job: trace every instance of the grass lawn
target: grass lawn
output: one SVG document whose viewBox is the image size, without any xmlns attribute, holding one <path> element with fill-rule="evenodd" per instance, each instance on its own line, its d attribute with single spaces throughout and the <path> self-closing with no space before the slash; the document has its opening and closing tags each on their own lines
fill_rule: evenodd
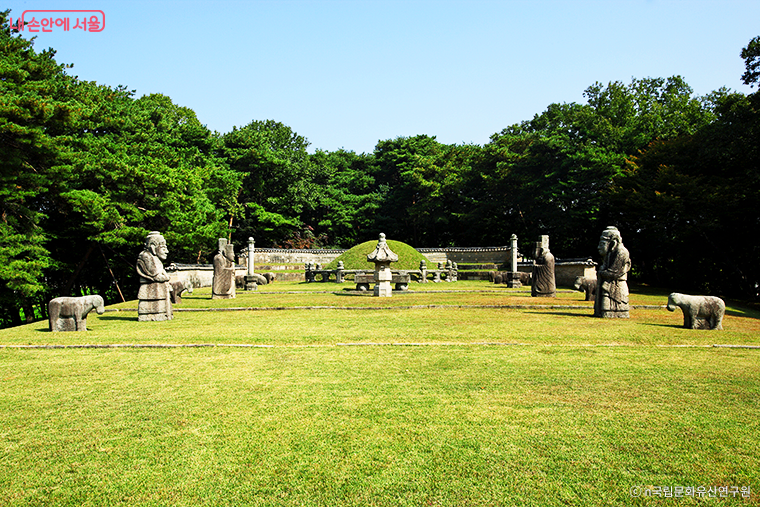
<svg viewBox="0 0 760 507">
<path fill-rule="evenodd" d="M 9 506 L 52 505 L 326 505 L 679 505 L 728 504 L 760 505 L 760 349 L 715 346 L 760 346 L 760 313 L 729 301 L 723 332 L 681 330 L 682 313 L 652 308 L 666 303 L 667 293 L 638 286 L 632 295 L 632 319 L 618 321 L 590 318 L 591 306 L 580 293 L 562 292 L 552 301 L 481 282 L 451 284 L 412 285 L 416 291 L 383 299 L 352 295 L 332 284 L 277 283 L 229 301 L 212 301 L 204 289 L 184 299 L 172 322 L 137 323 L 134 301 L 112 307 L 128 310 L 89 316 L 87 333 L 50 333 L 44 322 L 0 331 L 0 504 Z M 700 498 L 684 489 L 681 498 L 631 496 L 663 487 L 726 488 L 727 498 Z M 157 348 L 16 348 L 20 345 L 83 345 L 88 344 L 207 344 L 220 346 Z M 256 310 L 199 311 L 203 308 L 243 307 Z M 749 499 L 733 492 L 750 486 Z"/>
</svg>

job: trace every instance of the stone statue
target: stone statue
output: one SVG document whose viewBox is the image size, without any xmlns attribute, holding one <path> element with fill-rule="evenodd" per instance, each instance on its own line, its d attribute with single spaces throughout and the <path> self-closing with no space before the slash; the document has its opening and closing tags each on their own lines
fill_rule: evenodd
<svg viewBox="0 0 760 507">
<path fill-rule="evenodd" d="M 676 307 L 680 307 L 683 313 L 684 321 L 683 327 L 690 329 L 701 329 L 722 330 L 722 322 L 725 312 L 725 304 L 723 300 L 717 297 L 711 296 L 696 296 L 677 293 L 671 293 L 668 298 L 667 309 L 672 312 L 675 311 Z"/>
<path fill-rule="evenodd" d="M 51 300 L 48 304 L 49 324 L 51 332 L 67 331 L 86 331 L 86 321 L 88 313 L 94 309 L 101 316 L 105 311 L 103 298 L 98 295 L 88 295 L 80 297 L 59 297 Z"/>
<path fill-rule="evenodd" d="M 555 270 L 555 260 L 548 247 L 548 236 L 543 235 L 536 244 L 535 259 L 533 263 L 533 271 L 531 293 L 531 297 L 556 297 Z"/>
<path fill-rule="evenodd" d="M 582 276 L 578 276 L 575 280 L 573 286 L 576 291 L 585 292 L 585 301 L 591 301 L 595 297 L 597 280 L 594 277 L 593 279 Z"/>
<path fill-rule="evenodd" d="M 624 247 L 620 233 L 616 227 L 607 227 L 601 235 L 598 250 L 603 260 L 597 271 L 597 286 L 594 310 L 594 316 L 604 318 L 629 318 L 629 293 L 627 283 L 627 276 L 631 263 L 628 250 Z"/>
<path fill-rule="evenodd" d="M 235 289 L 236 285 L 235 270 L 234 245 L 228 244 L 226 238 L 219 238 L 218 243 L 218 251 L 213 260 L 214 271 L 212 285 L 212 299 L 226 299 L 235 298 L 236 294 Z"/>
<path fill-rule="evenodd" d="M 190 294 L 194 293 L 193 292 L 193 287 L 192 283 L 188 280 L 184 281 L 180 281 L 170 282 L 172 287 L 172 292 L 170 297 L 173 304 L 181 304 L 182 301 L 181 294 L 186 291 Z"/>
<path fill-rule="evenodd" d="M 173 318 L 173 313 L 170 295 L 172 288 L 169 282 L 169 277 L 164 268 L 162 262 L 168 257 L 168 249 L 164 238 L 158 231 L 152 231 L 146 237 L 144 249 L 138 256 L 136 269 L 140 279 L 140 287 L 138 293 L 138 321 L 158 321 L 169 320 Z"/>
</svg>

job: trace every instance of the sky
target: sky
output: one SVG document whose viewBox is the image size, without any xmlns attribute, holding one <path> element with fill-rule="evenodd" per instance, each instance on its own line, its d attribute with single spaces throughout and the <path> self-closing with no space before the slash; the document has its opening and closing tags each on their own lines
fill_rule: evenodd
<svg viewBox="0 0 760 507">
<path fill-rule="evenodd" d="M 75 64 L 67 73 L 108 86 L 124 85 L 138 97 L 156 92 L 169 96 L 175 104 L 190 108 L 209 129 L 223 134 L 256 120 L 277 120 L 310 141 L 309 151 L 342 149 L 370 154 L 378 141 L 425 134 L 445 144 L 486 144 L 494 133 L 544 112 L 551 103 L 585 103 L 584 90 L 595 83 L 630 82 L 634 78 L 682 76 L 698 96 L 724 87 L 745 93 L 753 91 L 739 80 L 745 69 L 739 52 L 760 32 L 760 1 L 756 0 L 288 0 L 143 1 L 75 0 L 4 0 L 0 9 L 9 9 L 14 20 L 27 10 L 90 10 L 85 13 L 29 13 L 27 17 L 69 19 L 69 31 L 57 26 L 50 33 L 22 33 L 26 39 L 36 35 L 35 50 L 55 49 L 58 63 Z M 101 32 L 73 29 L 77 18 L 104 17 Z"/>
</svg>

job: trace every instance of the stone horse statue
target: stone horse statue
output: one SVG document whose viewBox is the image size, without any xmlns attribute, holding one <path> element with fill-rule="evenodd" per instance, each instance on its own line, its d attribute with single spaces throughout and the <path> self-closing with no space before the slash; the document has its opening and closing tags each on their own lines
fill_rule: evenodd
<svg viewBox="0 0 760 507">
<path fill-rule="evenodd" d="M 89 312 L 95 309 L 98 315 L 102 315 L 105 311 L 103 298 L 98 295 L 88 295 L 79 297 L 59 297 L 54 299 L 49 302 L 48 307 L 50 331 L 54 332 L 63 331 L 86 331 L 86 319 Z"/>
</svg>

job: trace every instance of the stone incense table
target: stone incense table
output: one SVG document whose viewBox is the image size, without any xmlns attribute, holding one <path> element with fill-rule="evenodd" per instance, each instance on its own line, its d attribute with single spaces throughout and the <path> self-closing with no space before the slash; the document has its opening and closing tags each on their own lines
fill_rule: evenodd
<svg viewBox="0 0 760 507">
<path fill-rule="evenodd" d="M 374 280 L 376 283 L 374 290 L 374 297 L 391 297 L 392 293 L 391 280 L 392 282 L 392 273 L 390 267 L 391 262 L 398 262 L 398 255 L 391 251 L 386 242 L 386 238 L 384 233 L 380 233 L 378 243 L 375 250 L 371 253 L 367 255 L 367 261 L 375 263 L 375 269 Z"/>
</svg>

